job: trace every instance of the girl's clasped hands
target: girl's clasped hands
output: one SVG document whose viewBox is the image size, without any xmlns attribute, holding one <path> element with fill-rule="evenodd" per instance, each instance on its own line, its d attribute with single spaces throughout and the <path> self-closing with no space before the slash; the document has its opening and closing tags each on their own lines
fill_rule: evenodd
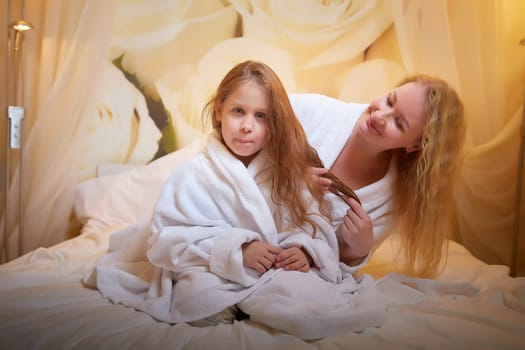
<svg viewBox="0 0 525 350">
<path fill-rule="evenodd" d="M 286 270 L 293 271 L 307 272 L 313 265 L 313 261 L 309 254 L 303 249 L 300 247 L 294 246 L 287 248 L 280 248 L 265 242 L 259 241 L 251 241 L 251 242 L 243 244 L 242 249 L 244 266 L 251 268 L 260 273 L 264 273 L 271 268 L 282 268 Z"/>
</svg>

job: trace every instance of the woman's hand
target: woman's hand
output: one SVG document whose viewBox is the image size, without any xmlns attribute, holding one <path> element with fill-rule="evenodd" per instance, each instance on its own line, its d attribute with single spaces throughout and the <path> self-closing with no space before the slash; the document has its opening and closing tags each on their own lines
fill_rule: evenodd
<svg viewBox="0 0 525 350">
<path fill-rule="evenodd" d="M 312 259 L 306 251 L 299 247 L 294 246 L 289 248 L 283 249 L 281 251 L 277 256 L 274 268 L 283 268 L 286 270 L 293 270 L 303 272 L 308 272 L 313 263 Z"/>
<path fill-rule="evenodd" d="M 330 187 L 332 184 L 332 180 L 322 176 L 328 172 L 328 169 L 324 168 L 312 167 L 310 167 L 310 174 L 315 177 L 319 184 L 323 192 L 328 192 Z"/>
<path fill-rule="evenodd" d="M 243 261 L 243 265 L 247 267 L 255 270 L 260 273 L 264 273 L 273 266 L 276 260 L 277 255 L 281 252 L 281 249 L 268 243 L 259 241 L 252 241 L 242 245 Z"/>
<path fill-rule="evenodd" d="M 344 217 L 341 229 L 342 242 L 339 242 L 340 259 L 351 266 L 351 262 L 364 257 L 369 253 L 373 245 L 373 226 L 371 218 L 369 216 L 355 199 L 351 198 L 347 200 L 350 206 L 345 217 Z"/>
</svg>

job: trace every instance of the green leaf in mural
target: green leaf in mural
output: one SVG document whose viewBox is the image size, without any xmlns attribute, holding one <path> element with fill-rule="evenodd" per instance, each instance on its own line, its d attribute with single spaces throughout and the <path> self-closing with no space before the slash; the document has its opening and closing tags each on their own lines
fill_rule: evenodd
<svg viewBox="0 0 525 350">
<path fill-rule="evenodd" d="M 123 67 L 122 62 L 124 54 L 111 61 L 120 71 L 122 71 L 127 80 L 131 83 L 144 95 L 149 113 L 155 124 L 161 132 L 162 135 L 160 140 L 158 149 L 152 160 L 154 160 L 175 150 L 175 135 L 172 125 L 172 116 L 166 109 L 161 99 L 152 97 L 149 93 L 146 92 L 143 85 L 139 81 L 136 74 L 131 73 Z"/>
</svg>

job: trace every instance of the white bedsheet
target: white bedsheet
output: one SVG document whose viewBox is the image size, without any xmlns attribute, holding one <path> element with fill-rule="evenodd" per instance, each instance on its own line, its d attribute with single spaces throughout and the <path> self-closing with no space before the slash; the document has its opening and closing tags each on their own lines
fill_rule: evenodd
<svg viewBox="0 0 525 350">
<path fill-rule="evenodd" d="M 79 283 L 82 276 L 92 268 L 97 258 L 107 250 L 108 234 L 121 227 L 112 227 L 96 234 L 87 233 L 47 249 L 41 248 L 0 267 L 0 348 L 5 349 L 282 349 L 401 349 L 414 348 L 439 349 L 525 349 L 525 278 L 510 278 L 506 267 L 486 265 L 473 257 L 460 245 L 451 242 L 448 262 L 444 272 L 428 290 L 408 286 L 401 292 L 391 293 L 386 282 L 382 285 L 389 300 L 386 325 L 376 328 L 369 328 L 359 333 L 351 332 L 311 342 L 307 342 L 249 321 L 204 328 L 195 328 L 183 323 L 174 325 L 155 321 L 146 314 L 120 305 L 115 305 L 102 298 L 98 291 L 85 288 Z M 395 266 L 391 263 L 396 237 L 390 237 L 375 253 L 365 271 L 378 278 L 392 271 Z M 467 296 L 450 291 L 451 282 L 468 282 L 480 292 Z M 440 293 L 440 286 L 446 289 L 446 293 Z M 395 274 L 388 278 L 403 277 Z"/>
</svg>

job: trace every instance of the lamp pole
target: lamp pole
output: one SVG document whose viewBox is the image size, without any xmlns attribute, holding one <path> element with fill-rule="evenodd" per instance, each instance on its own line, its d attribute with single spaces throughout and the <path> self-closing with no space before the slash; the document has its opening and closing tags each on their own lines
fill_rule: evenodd
<svg viewBox="0 0 525 350">
<path fill-rule="evenodd" d="M 511 256 L 511 275 L 516 277 L 517 271 L 517 254 L 519 239 L 521 209 L 522 185 L 525 159 L 524 160 L 525 154 L 525 96 L 522 108 L 522 121 L 520 133 L 520 146 L 518 164 L 518 173 L 515 198 L 515 217 Z M 525 38 L 520 40 L 520 45 L 525 46 Z"/>
<path fill-rule="evenodd" d="M 7 154 L 6 158 L 7 162 L 6 173 L 6 205 L 7 205 L 11 185 L 10 181 L 11 177 L 10 170 L 10 159 L 9 155 L 11 150 L 15 149 L 19 149 L 18 178 L 18 248 L 17 257 L 23 253 L 24 214 L 23 195 L 24 174 L 23 169 L 23 147 L 22 136 L 23 126 L 22 122 L 25 114 L 25 109 L 23 106 L 23 91 L 21 91 L 22 86 L 20 80 L 23 82 L 21 75 L 22 69 L 21 65 L 23 57 L 23 33 L 33 28 L 31 24 L 23 20 L 19 20 L 12 23 L 8 28 L 14 31 L 14 40 L 12 48 L 12 58 L 13 72 L 12 79 L 13 95 L 12 99 L 13 105 L 9 104 L 8 109 L 9 126 Z M 4 244 L 7 261 L 9 259 L 8 236 L 9 232 L 8 227 L 10 222 L 8 212 L 8 205 L 6 208 L 4 219 Z"/>
</svg>

